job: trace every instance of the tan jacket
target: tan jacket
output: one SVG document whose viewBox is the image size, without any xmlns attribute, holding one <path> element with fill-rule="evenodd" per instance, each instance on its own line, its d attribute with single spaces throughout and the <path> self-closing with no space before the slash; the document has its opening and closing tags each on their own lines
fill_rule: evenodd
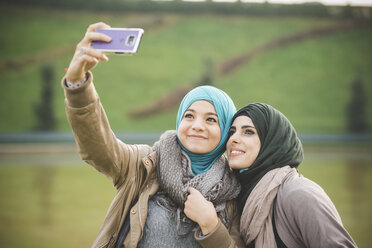
<svg viewBox="0 0 372 248">
<path fill-rule="evenodd" d="M 117 139 L 110 126 L 92 81 L 94 76 L 89 72 L 87 82 L 79 88 L 70 89 L 65 86 L 65 79 L 61 80 L 65 91 L 65 105 L 68 120 L 72 128 L 81 158 L 87 163 L 111 179 L 117 191 L 116 195 L 110 206 L 100 231 L 92 247 L 113 247 L 117 238 L 118 233 L 126 215 L 130 211 L 130 230 L 124 242 L 124 247 L 136 247 L 142 236 L 148 210 L 148 201 L 158 190 L 159 186 L 156 174 L 156 155 L 149 145 L 128 145 Z M 244 246 L 239 234 L 239 217 L 233 203 L 228 203 L 232 226 L 228 230 L 220 221 L 214 231 L 202 238 L 197 237 L 198 230 L 194 235 L 203 247 L 240 247 Z M 138 202 L 130 210 L 130 203 L 139 194 Z"/>
</svg>

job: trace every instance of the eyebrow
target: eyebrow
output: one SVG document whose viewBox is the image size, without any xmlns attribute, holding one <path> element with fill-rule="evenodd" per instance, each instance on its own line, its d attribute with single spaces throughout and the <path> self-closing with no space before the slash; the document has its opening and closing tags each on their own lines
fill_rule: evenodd
<svg viewBox="0 0 372 248">
<path fill-rule="evenodd" d="M 217 117 L 219 116 L 215 113 L 211 112 L 207 112 L 206 115 L 213 115 Z M 195 112 L 193 113 L 197 112 L 193 109 L 188 109 L 184 112 L 186 113 L 188 111 Z"/>
<path fill-rule="evenodd" d="M 251 128 L 257 129 L 253 126 L 249 125 L 244 125 L 240 128 L 242 129 Z M 230 128 L 232 128 L 236 129 L 236 127 L 232 125 Z"/>
<path fill-rule="evenodd" d="M 241 127 L 244 128 L 254 128 L 255 130 L 255 127 L 250 125 L 245 125 Z"/>
</svg>

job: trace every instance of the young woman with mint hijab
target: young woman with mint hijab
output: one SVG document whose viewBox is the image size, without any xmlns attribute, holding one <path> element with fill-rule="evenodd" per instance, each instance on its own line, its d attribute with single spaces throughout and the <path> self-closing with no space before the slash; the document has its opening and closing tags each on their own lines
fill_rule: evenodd
<svg viewBox="0 0 372 248">
<path fill-rule="evenodd" d="M 227 150 L 230 166 L 236 173 L 242 187 L 239 197 L 239 204 L 242 211 L 240 226 L 241 235 L 248 247 L 333 247 L 356 247 L 355 243 L 343 226 L 339 215 L 333 203 L 321 187 L 314 182 L 300 175 L 296 169 L 302 161 L 304 156 L 303 148 L 294 128 L 286 117 L 276 109 L 266 104 L 260 103 L 253 103 L 242 108 L 234 115 L 227 146 Z"/>
<path fill-rule="evenodd" d="M 93 76 L 90 70 L 94 68 L 100 60 L 107 61 L 108 59 L 103 53 L 90 47 L 92 40 L 110 41 L 109 37 L 94 31 L 99 28 L 110 27 L 102 22 L 90 26 L 82 41 L 77 45 L 75 54 L 62 82 L 66 97 L 65 104 L 67 116 L 75 137 L 82 159 L 112 180 L 117 191 L 93 247 L 240 247 L 244 245 L 239 234 L 239 219 L 233 199 L 240 193 L 240 185 L 228 166 L 224 152 L 232 117 L 235 112 L 235 106 L 227 94 L 213 86 L 200 86 L 189 92 L 182 101 L 177 116 L 176 131 L 168 131 L 163 134 L 153 147 L 146 145 L 129 145 L 117 139 L 110 126 L 93 83 Z M 215 207 L 217 211 L 204 214 L 204 206 Z M 105 83 L 109 87 L 109 78 Z M 194 214 L 194 209 L 198 209 L 198 213 Z"/>
</svg>

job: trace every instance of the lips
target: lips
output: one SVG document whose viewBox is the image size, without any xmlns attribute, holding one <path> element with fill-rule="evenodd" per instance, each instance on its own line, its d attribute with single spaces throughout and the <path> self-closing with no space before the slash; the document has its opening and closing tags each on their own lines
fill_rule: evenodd
<svg viewBox="0 0 372 248">
<path fill-rule="evenodd" d="M 232 149 L 231 150 L 229 154 L 230 157 L 234 157 L 239 156 L 245 154 L 245 153 L 244 151 L 239 149 L 234 148 Z"/>
<path fill-rule="evenodd" d="M 207 139 L 207 138 L 201 135 L 188 135 L 189 138 L 196 139 L 204 139 L 202 140 L 206 139 Z"/>
</svg>

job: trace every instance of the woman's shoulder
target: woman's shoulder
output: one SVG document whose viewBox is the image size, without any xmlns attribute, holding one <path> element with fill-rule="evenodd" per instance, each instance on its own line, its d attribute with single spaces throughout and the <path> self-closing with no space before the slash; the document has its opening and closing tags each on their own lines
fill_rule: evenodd
<svg viewBox="0 0 372 248">
<path fill-rule="evenodd" d="M 337 211 L 333 203 L 322 187 L 313 181 L 299 174 L 298 175 L 285 181 L 280 187 L 278 191 L 276 202 L 277 202 L 277 207 L 288 214 L 298 215 L 302 216 L 317 212 L 327 212 L 338 217 Z"/>
<path fill-rule="evenodd" d="M 276 200 L 275 213 L 276 218 L 275 221 L 278 232 L 282 239 L 285 243 L 295 247 L 354 247 L 352 239 L 342 225 L 342 222 L 335 206 L 324 190 L 316 183 L 300 175 L 298 175 L 286 181 L 279 188 Z"/>
<path fill-rule="evenodd" d="M 279 195 L 286 198 L 286 199 L 291 198 L 295 200 L 299 198 L 312 198 L 316 196 L 325 194 L 323 188 L 313 181 L 307 178 L 300 174 L 298 174 L 286 180 L 282 184 L 279 189 L 278 194 Z"/>
</svg>

